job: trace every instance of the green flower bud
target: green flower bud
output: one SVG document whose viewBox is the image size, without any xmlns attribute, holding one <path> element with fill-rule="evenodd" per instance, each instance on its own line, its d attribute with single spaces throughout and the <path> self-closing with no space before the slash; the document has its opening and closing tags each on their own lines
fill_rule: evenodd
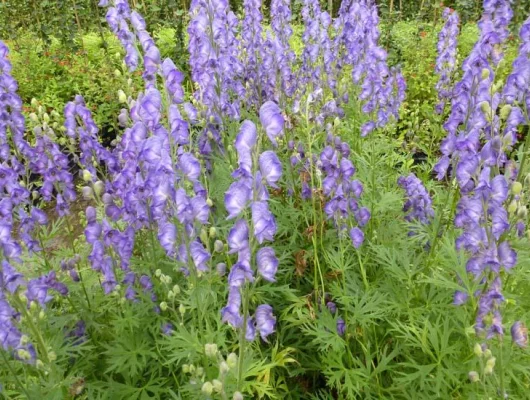
<svg viewBox="0 0 530 400">
<path fill-rule="evenodd" d="M 127 83 L 128 86 L 131 87 L 133 82 L 132 78 L 128 78 Z"/>
<path fill-rule="evenodd" d="M 36 98 L 32 98 L 31 101 L 31 105 L 32 107 L 36 107 L 38 106 L 38 102 Z"/>
<path fill-rule="evenodd" d="M 506 120 L 510 114 L 512 109 L 512 106 L 508 104 L 507 104 L 502 107 L 500 112 L 500 116 L 502 120 Z"/>
<path fill-rule="evenodd" d="M 188 364 L 184 364 L 182 367 L 182 372 L 186 374 L 190 372 L 190 369 Z"/>
<path fill-rule="evenodd" d="M 214 391 L 218 393 L 221 393 L 223 390 L 223 384 L 220 380 L 216 379 L 215 378 L 212 382 Z"/>
<path fill-rule="evenodd" d="M 203 227 L 202 226 L 200 233 L 200 239 L 201 239 L 203 243 L 208 243 L 208 235 L 207 230 Z"/>
<path fill-rule="evenodd" d="M 476 382 L 480 381 L 480 379 L 479 374 L 475 371 L 470 371 L 468 374 L 469 379 L 472 383 L 476 383 Z"/>
<path fill-rule="evenodd" d="M 209 232 L 209 234 L 210 238 L 214 239 L 216 237 L 217 231 L 215 227 L 210 227 Z"/>
<path fill-rule="evenodd" d="M 494 357 L 492 357 L 488 359 L 486 363 L 486 367 L 489 367 L 494 368 L 494 367 L 496 363 L 496 358 Z"/>
<path fill-rule="evenodd" d="M 50 119 L 49 115 L 47 114 L 49 113 L 44 113 L 43 115 L 43 119 L 45 123 L 49 123 Z"/>
<path fill-rule="evenodd" d="M 484 353 L 482 349 L 482 346 L 478 343 L 476 343 L 474 347 L 474 352 L 476 356 L 481 357 L 482 357 Z"/>
<path fill-rule="evenodd" d="M 204 394 L 209 395 L 211 395 L 213 392 L 213 386 L 211 382 L 205 382 L 202 387 L 201 390 Z"/>
<path fill-rule="evenodd" d="M 38 116 L 34 113 L 30 113 L 29 117 L 32 122 L 37 123 L 39 122 Z"/>
<path fill-rule="evenodd" d="M 240 394 L 242 393 L 238 391 L 236 392 L 235 392 L 233 396 L 233 400 L 244 400 L 244 398 L 242 394 Z"/>
<path fill-rule="evenodd" d="M 94 185 L 94 192 L 99 196 L 104 192 L 105 186 L 103 182 L 101 181 L 96 181 Z"/>
<path fill-rule="evenodd" d="M 216 344 L 214 343 L 207 343 L 209 344 L 205 344 L 205 353 L 207 357 L 211 357 L 212 358 L 216 357 L 216 356 L 218 352 L 218 348 Z"/>
<path fill-rule="evenodd" d="M 522 206 L 518 208 L 517 213 L 518 218 L 525 220 L 526 220 L 528 214 L 526 206 Z"/>
<path fill-rule="evenodd" d="M 480 107 L 483 113 L 490 117 L 491 113 L 491 107 L 488 101 L 484 101 L 480 103 Z"/>
<path fill-rule="evenodd" d="M 87 170 L 83 170 L 82 173 L 82 177 L 85 182 L 91 182 L 92 180 L 92 176 L 91 172 Z"/>
<path fill-rule="evenodd" d="M 523 188 L 521 183 L 516 181 L 516 182 L 513 183 L 512 186 L 511 190 L 514 195 L 517 195 L 521 193 Z"/>
<path fill-rule="evenodd" d="M 35 191 L 32 191 L 32 198 L 33 200 L 37 200 L 40 196 L 40 194 L 37 190 L 33 190 Z"/>
<path fill-rule="evenodd" d="M 168 293 L 168 295 L 167 295 L 169 300 L 173 300 L 175 296 L 174 292 L 171 289 Z"/>
<path fill-rule="evenodd" d="M 57 359 L 57 356 L 55 352 L 54 351 L 50 351 L 49 353 L 48 351 L 48 359 L 53 362 L 54 361 Z"/>
<path fill-rule="evenodd" d="M 489 366 L 486 366 L 484 369 L 484 374 L 487 375 L 491 375 L 493 372 L 493 367 Z"/>
<path fill-rule="evenodd" d="M 516 200 L 512 200 L 509 205 L 508 207 L 508 211 L 511 215 L 512 214 L 516 212 L 518 207 L 517 202 Z"/>
<path fill-rule="evenodd" d="M 155 276 L 158 277 L 160 277 L 162 273 L 161 269 L 157 269 L 155 272 Z"/>
<path fill-rule="evenodd" d="M 226 361 L 230 369 L 237 367 L 238 361 L 238 356 L 234 353 L 233 352 L 229 354 Z"/>
<path fill-rule="evenodd" d="M 227 373 L 230 369 L 226 361 L 222 361 L 219 366 L 220 373 L 223 375 Z"/>
<path fill-rule="evenodd" d="M 18 357 L 23 360 L 27 360 L 31 359 L 31 355 L 30 354 L 27 350 L 23 349 L 19 349 L 17 352 Z"/>
<path fill-rule="evenodd" d="M 196 369 L 194 365 L 192 363 L 189 367 L 189 372 L 192 374 L 194 374 Z"/>
<path fill-rule="evenodd" d="M 127 103 L 127 96 L 124 91 L 120 89 L 118 92 L 118 98 L 119 102 L 124 104 Z"/>
<path fill-rule="evenodd" d="M 183 315 L 185 314 L 186 310 L 185 306 L 182 304 L 180 304 L 179 309 L 180 314 Z"/>
<path fill-rule="evenodd" d="M 30 310 L 32 311 L 36 311 L 38 309 L 38 305 L 35 301 L 31 301 L 30 304 Z"/>
<path fill-rule="evenodd" d="M 162 311 L 166 311 L 168 308 L 168 304 L 165 302 L 161 302 L 160 304 L 160 308 Z"/>
<path fill-rule="evenodd" d="M 22 335 L 20 339 L 20 343 L 23 347 L 24 346 L 29 343 L 29 339 L 26 335 Z"/>
<path fill-rule="evenodd" d="M 37 360 L 35 365 L 37 369 L 41 369 L 44 368 L 44 364 L 41 360 Z"/>
<path fill-rule="evenodd" d="M 122 75 L 121 71 L 117 69 L 115 69 L 114 74 L 116 77 L 121 77 Z"/>
<path fill-rule="evenodd" d="M 197 371 L 197 376 L 199 376 L 199 377 L 204 375 L 204 368 L 202 367 L 197 367 L 196 373 Z"/>
<path fill-rule="evenodd" d="M 175 294 L 176 295 L 180 294 L 181 291 L 179 285 L 174 285 L 173 289 L 172 289 Z"/>
<path fill-rule="evenodd" d="M 22 293 L 20 293 L 19 296 L 20 301 L 23 303 L 27 303 L 28 300 L 26 296 Z"/>
<path fill-rule="evenodd" d="M 486 79 L 490 76 L 490 70 L 486 68 L 485 67 L 482 71 L 481 76 L 483 80 Z"/>
<path fill-rule="evenodd" d="M 206 201 L 207 205 L 210 207 L 214 206 L 213 205 L 213 202 L 209 197 Z"/>
<path fill-rule="evenodd" d="M 38 112 L 41 116 L 44 111 L 43 107 L 40 105 L 39 105 L 37 109 Z"/>
</svg>

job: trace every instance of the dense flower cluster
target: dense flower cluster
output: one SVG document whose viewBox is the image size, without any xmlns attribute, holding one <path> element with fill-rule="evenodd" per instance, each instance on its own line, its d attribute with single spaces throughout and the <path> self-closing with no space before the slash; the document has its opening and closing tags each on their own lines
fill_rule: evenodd
<svg viewBox="0 0 530 400">
<path fill-rule="evenodd" d="M 319 165 L 323 175 L 322 187 L 326 202 L 324 206 L 324 211 L 328 219 L 332 219 L 335 225 L 340 232 L 348 230 L 350 238 L 354 247 L 359 248 L 362 244 L 364 240 L 364 233 L 360 228 L 364 227 L 368 222 L 370 218 L 370 213 L 368 209 L 359 205 L 358 201 L 363 191 L 363 185 L 353 177 L 355 173 L 355 167 L 349 158 L 350 154 L 350 149 L 348 144 L 342 141 L 339 137 L 329 134 L 327 138 L 327 145 L 319 156 Z M 353 220 L 355 220 L 358 226 L 353 226 Z M 350 218 L 353 214 L 354 218 Z"/>
<path fill-rule="evenodd" d="M 434 211 L 432 208 L 432 201 L 428 192 L 422 182 L 412 173 L 405 177 L 403 176 L 398 179 L 398 185 L 406 191 L 407 199 L 403 207 L 403 211 L 407 213 L 405 219 L 410 222 L 416 221 L 425 224 L 429 224 L 434 215 Z"/>
<path fill-rule="evenodd" d="M 459 29 L 459 18 L 458 13 L 453 10 L 446 8 L 442 14 L 446 22 L 439 34 L 439 39 L 437 47 L 438 52 L 438 56 L 436 61 L 435 72 L 439 76 L 439 80 L 436 85 L 438 93 L 439 102 L 436 107 L 437 114 L 441 114 L 447 101 L 451 99 L 452 93 L 451 87 L 452 77 L 456 67 L 456 62 L 457 48 Z"/>
<path fill-rule="evenodd" d="M 256 124 L 248 120 L 243 122 L 234 146 L 238 155 L 238 169 L 232 174 L 237 180 L 230 186 L 225 196 L 225 205 L 229 214 L 227 218 L 238 218 L 228 236 L 229 253 L 237 253 L 238 259 L 231 269 L 228 278 L 229 289 L 228 304 L 222 311 L 222 320 L 237 328 L 244 328 L 246 339 L 253 340 L 257 329 L 263 340 L 274 331 L 275 318 L 269 305 L 264 304 L 257 307 L 254 317 L 245 314 L 241 316 L 242 295 L 241 290 L 246 284 L 256 281 L 252 265 L 257 266 L 257 271 L 263 279 L 274 282 L 279 262 L 272 247 L 257 247 L 266 241 L 273 241 L 277 229 L 275 219 L 268 207 L 269 192 L 267 186 L 275 188 L 282 174 L 282 165 L 275 153 L 269 150 L 260 153 Z M 282 132 L 283 122 L 278 106 L 268 101 L 261 108 L 260 114 L 262 126 L 274 145 L 275 139 Z M 250 211 L 250 225 L 244 215 Z M 256 251 L 254 264 L 253 259 L 253 251 Z"/>
<path fill-rule="evenodd" d="M 442 144 L 443 156 L 435 168 L 440 179 L 444 177 L 451 163 L 461 194 L 455 218 L 455 226 L 463 230 L 456 243 L 457 249 L 464 251 L 470 256 L 465 266 L 482 288 L 474 294 L 479 298 L 475 327 L 477 334 L 490 338 L 504 333 L 500 309 L 503 302 L 501 270 L 510 270 L 517 263 L 517 255 L 508 240 L 510 233 L 522 234 L 525 228 L 523 220 L 511 221 L 507 203 L 509 199 L 513 199 L 515 211 L 518 207 L 516 202 L 521 192 L 516 181 L 517 171 L 507 155 L 517 141 L 516 128 L 523 120 L 517 110 L 513 112 L 510 103 L 504 105 L 503 93 L 495 82 L 495 68 L 502 59 L 502 46 L 508 35 L 508 27 L 512 14 L 509 1 L 498 1 L 484 0 L 484 14 L 479 24 L 481 31 L 479 39 L 463 66 L 464 75 L 453 90 L 451 113 L 444 127 L 449 134 Z M 468 293 L 456 292 L 454 304 L 463 304 L 467 299 Z M 504 94 L 511 92 L 510 82 L 517 81 L 517 62 Z M 502 130 L 504 122 L 507 128 Z M 525 42 L 523 28 L 522 38 Z"/>
</svg>

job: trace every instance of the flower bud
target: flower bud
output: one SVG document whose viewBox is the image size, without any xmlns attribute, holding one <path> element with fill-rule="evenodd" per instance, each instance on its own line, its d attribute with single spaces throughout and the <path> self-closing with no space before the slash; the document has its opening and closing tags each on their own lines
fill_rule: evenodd
<svg viewBox="0 0 530 400">
<path fill-rule="evenodd" d="M 473 383 L 475 383 L 479 381 L 480 380 L 479 375 L 476 371 L 470 371 L 468 374 L 469 380 Z"/>
<path fill-rule="evenodd" d="M 28 300 L 26 296 L 22 293 L 20 293 L 19 296 L 20 301 L 23 303 L 27 303 Z"/>
<path fill-rule="evenodd" d="M 38 116 L 34 113 L 30 113 L 29 117 L 32 122 L 37 123 L 39 122 Z"/>
<path fill-rule="evenodd" d="M 180 314 L 183 315 L 185 314 L 186 310 L 185 306 L 182 304 L 180 304 L 179 309 Z"/>
<path fill-rule="evenodd" d="M 35 301 L 31 301 L 30 303 L 30 307 L 29 307 L 31 311 L 36 311 L 38 309 L 38 305 Z"/>
<path fill-rule="evenodd" d="M 43 107 L 40 105 L 39 105 L 37 110 L 38 110 L 39 115 L 43 115 L 42 114 L 44 111 Z"/>
<path fill-rule="evenodd" d="M 528 214 L 526 206 L 522 206 L 518 208 L 517 213 L 517 217 L 521 219 L 526 220 Z"/>
<path fill-rule="evenodd" d="M 48 351 L 48 359 L 53 362 L 54 361 L 57 359 L 57 356 L 55 352 L 54 351 L 50 351 L 49 353 Z"/>
<path fill-rule="evenodd" d="M 30 354 L 27 350 L 23 349 L 19 349 L 17 352 L 18 357 L 23 360 L 29 360 L 31 359 L 31 355 Z"/>
<path fill-rule="evenodd" d="M 518 207 L 517 206 L 517 202 L 516 200 L 512 200 L 508 206 L 508 210 L 509 214 L 512 214 L 516 212 Z"/>
<path fill-rule="evenodd" d="M 38 106 L 38 102 L 36 98 L 32 98 L 31 101 L 31 105 L 32 107 L 36 107 Z"/>
<path fill-rule="evenodd" d="M 230 368 L 226 362 L 227 361 L 222 361 L 219 366 L 220 373 L 224 375 L 225 374 L 230 370 Z"/>
<path fill-rule="evenodd" d="M 32 191 L 32 198 L 33 200 L 37 200 L 40 196 L 40 194 L 37 190 L 33 190 L 35 191 Z"/>
<path fill-rule="evenodd" d="M 161 269 L 157 269 L 155 272 L 155 276 L 158 277 L 160 277 L 162 273 Z"/>
<path fill-rule="evenodd" d="M 45 112 L 43 115 L 43 119 L 45 123 L 49 123 L 50 119 L 49 114 Z"/>
<path fill-rule="evenodd" d="M 481 357 L 483 356 L 483 352 L 482 347 L 479 343 L 476 343 L 474 347 L 474 352 L 476 356 Z"/>
<path fill-rule="evenodd" d="M 487 375 L 491 375 L 493 372 L 493 367 L 489 366 L 486 366 L 484 369 L 484 374 Z"/>
<path fill-rule="evenodd" d="M 213 205 L 213 202 L 209 197 L 206 201 L 207 205 L 210 207 L 214 206 Z"/>
<path fill-rule="evenodd" d="M 189 366 L 188 364 L 184 364 L 182 367 L 182 372 L 186 374 L 190 372 Z"/>
<path fill-rule="evenodd" d="M 208 235 L 207 230 L 203 227 L 202 226 L 200 233 L 200 238 L 203 243 L 208 243 Z"/>
<path fill-rule="evenodd" d="M 496 358 L 494 357 L 492 357 L 488 359 L 486 363 L 486 367 L 489 367 L 494 368 L 496 362 Z"/>
<path fill-rule="evenodd" d="M 169 300 L 173 300 L 175 297 L 175 293 L 171 290 L 169 291 L 167 296 Z"/>
<path fill-rule="evenodd" d="M 39 315 L 40 316 L 38 316 L 40 320 L 44 320 L 46 318 L 46 314 L 45 314 L 44 310 L 40 310 Z"/>
<path fill-rule="evenodd" d="M 218 263 L 216 267 L 217 272 L 219 276 L 224 276 L 226 273 L 226 269 L 227 267 L 225 263 Z"/>
<path fill-rule="evenodd" d="M 232 369 L 236 367 L 238 362 L 238 356 L 234 353 L 233 352 L 229 354 L 226 361 L 230 369 Z"/>
<path fill-rule="evenodd" d="M 192 374 L 194 374 L 196 369 L 194 365 L 192 363 L 189 367 L 189 372 Z"/>
<path fill-rule="evenodd" d="M 116 77 L 121 77 L 122 75 L 121 71 L 117 69 L 115 69 L 114 74 Z"/>
<path fill-rule="evenodd" d="M 480 107 L 483 113 L 487 115 L 487 116 L 491 115 L 491 107 L 488 101 L 484 101 L 480 103 Z"/>
<path fill-rule="evenodd" d="M 82 173 L 82 179 L 86 182 L 91 182 L 92 180 L 92 176 L 91 172 L 87 170 L 83 170 Z"/>
<path fill-rule="evenodd" d="M 92 199 L 94 194 L 92 188 L 88 186 L 86 186 L 82 188 L 82 194 L 84 199 L 88 200 Z"/>
<path fill-rule="evenodd" d="M 513 183 L 512 186 L 511 190 L 514 195 L 517 195 L 521 193 L 523 188 L 521 183 L 516 181 L 516 182 Z"/>
<path fill-rule="evenodd" d="M 29 344 L 29 339 L 26 335 L 22 335 L 20 339 L 20 345 L 25 346 L 28 342 Z"/>
<path fill-rule="evenodd" d="M 211 357 L 212 358 L 216 357 L 216 356 L 218 352 L 218 348 L 216 344 L 212 343 L 213 344 L 208 343 L 206 344 L 205 345 L 205 353 L 207 357 Z"/>
<path fill-rule="evenodd" d="M 211 395 L 213 392 L 213 386 L 211 382 L 205 382 L 202 387 L 201 390 L 204 394 L 209 395 Z"/>
<path fill-rule="evenodd" d="M 224 245 L 222 241 L 220 240 L 216 240 L 214 243 L 214 251 L 218 253 L 221 253 L 223 251 L 224 247 Z"/>
<path fill-rule="evenodd" d="M 127 103 L 127 97 L 124 91 L 120 89 L 118 92 L 118 99 L 120 103 Z"/>
<path fill-rule="evenodd" d="M 175 294 L 176 295 L 180 294 L 181 291 L 179 286 L 178 285 L 174 285 L 173 289 L 172 289 Z"/>
<path fill-rule="evenodd" d="M 103 192 L 105 188 L 105 186 L 103 182 L 101 181 L 97 181 L 94 185 L 94 191 L 96 194 L 96 195 L 100 196 Z"/>
<path fill-rule="evenodd" d="M 242 393 L 238 391 L 236 392 L 235 392 L 233 396 L 233 400 L 244 400 L 244 398 L 242 394 L 240 394 Z"/>
<path fill-rule="evenodd" d="M 161 302 L 159 306 L 161 307 L 159 308 L 163 311 L 166 311 L 168 308 L 168 306 L 167 302 Z"/>
<path fill-rule="evenodd" d="M 223 384 L 220 380 L 216 379 L 215 378 L 212 382 L 214 391 L 218 393 L 221 393 L 223 390 Z"/>
<path fill-rule="evenodd" d="M 209 234 L 210 238 L 214 239 L 216 237 L 217 231 L 215 227 L 210 227 L 209 232 Z"/>
<path fill-rule="evenodd" d="M 44 368 L 44 364 L 41 360 L 37 360 L 35 365 L 37 369 L 41 369 Z"/>
<path fill-rule="evenodd" d="M 490 70 L 486 68 L 484 68 L 481 73 L 481 76 L 483 80 L 488 78 L 490 75 Z"/>
<path fill-rule="evenodd" d="M 128 86 L 131 87 L 133 82 L 132 78 L 128 78 L 127 83 Z"/>
<path fill-rule="evenodd" d="M 196 371 L 196 375 L 200 377 L 204 375 L 204 368 L 202 367 L 197 367 Z"/>
<path fill-rule="evenodd" d="M 509 104 L 507 104 L 503 106 L 500 111 L 500 116 L 502 120 L 506 120 L 510 114 L 512 109 L 512 106 Z"/>
</svg>

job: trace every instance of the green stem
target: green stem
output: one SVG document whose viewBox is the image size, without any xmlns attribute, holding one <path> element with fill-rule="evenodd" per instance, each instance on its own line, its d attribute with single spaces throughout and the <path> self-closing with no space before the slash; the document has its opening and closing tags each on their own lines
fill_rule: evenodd
<svg viewBox="0 0 530 400">
<path fill-rule="evenodd" d="M 37 344 L 40 348 L 44 361 L 49 362 L 48 354 L 45 343 L 40 332 L 37 328 L 34 323 L 31 315 L 27 311 L 25 304 L 24 305 L 16 293 L 13 298 L 19 309 L 21 310 L 24 317 L 28 322 L 29 326 L 36 338 Z"/>
<path fill-rule="evenodd" d="M 504 362 L 503 357 L 503 341 L 501 337 L 500 339 L 500 343 L 499 362 L 499 366 L 500 386 L 501 398 L 504 399 L 505 393 L 504 372 L 503 366 Z"/>
<path fill-rule="evenodd" d="M 5 355 L 3 349 L 0 349 L 0 354 L 2 354 L 2 357 L 4 361 L 4 363 L 12 374 L 16 383 L 24 393 L 25 394 L 27 399 L 30 399 L 30 396 L 26 389 L 22 384 L 18 378 L 18 377 L 16 373 L 12 367 L 9 361 Z"/>
</svg>

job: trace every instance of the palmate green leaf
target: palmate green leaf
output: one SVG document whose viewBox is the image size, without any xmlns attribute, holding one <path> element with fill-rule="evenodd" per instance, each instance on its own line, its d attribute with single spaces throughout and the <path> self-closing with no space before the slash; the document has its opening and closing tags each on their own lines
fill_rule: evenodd
<svg viewBox="0 0 530 400">
<path fill-rule="evenodd" d="M 106 350 L 102 353 L 107 356 L 108 366 L 105 373 L 118 373 L 130 376 L 134 376 L 144 370 L 149 359 L 156 358 L 157 356 L 150 341 L 143 335 L 131 335 L 125 338 L 120 338 L 113 343 L 103 346 Z"/>
</svg>

